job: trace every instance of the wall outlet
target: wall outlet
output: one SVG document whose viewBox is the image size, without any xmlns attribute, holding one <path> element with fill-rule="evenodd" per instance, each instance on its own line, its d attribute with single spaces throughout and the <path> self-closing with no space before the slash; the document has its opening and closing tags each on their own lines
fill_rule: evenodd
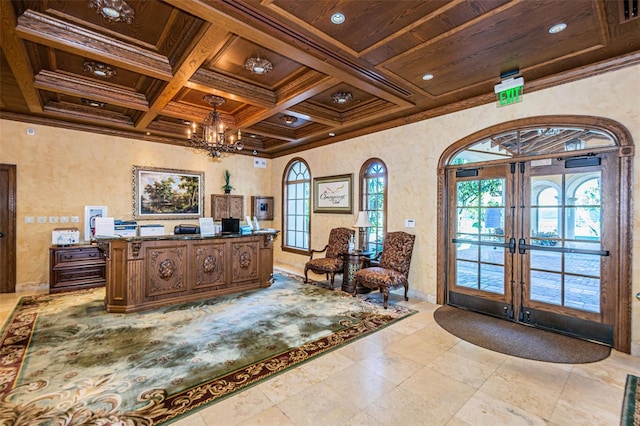
<svg viewBox="0 0 640 426">
<path fill-rule="evenodd" d="M 404 224 L 405 228 L 415 228 L 415 220 L 413 219 L 405 219 Z"/>
<path fill-rule="evenodd" d="M 50 216 L 49 219 L 49 223 L 58 223 L 58 217 L 56 216 Z"/>
<path fill-rule="evenodd" d="M 24 222 L 27 223 L 35 223 L 35 219 L 34 216 L 25 216 L 24 218 Z"/>
<path fill-rule="evenodd" d="M 69 217 L 65 216 L 60 216 L 59 220 L 61 224 L 62 223 L 68 223 L 69 221 Z"/>
<path fill-rule="evenodd" d="M 47 221 L 47 217 L 45 216 L 38 216 L 37 219 L 37 223 L 42 224 L 46 223 Z"/>
<path fill-rule="evenodd" d="M 79 223 L 79 216 L 71 216 L 71 222 L 74 223 Z"/>
</svg>

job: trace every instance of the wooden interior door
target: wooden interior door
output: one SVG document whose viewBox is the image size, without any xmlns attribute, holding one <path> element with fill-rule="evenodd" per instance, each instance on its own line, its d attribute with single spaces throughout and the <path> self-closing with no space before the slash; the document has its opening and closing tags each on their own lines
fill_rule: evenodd
<svg viewBox="0 0 640 426">
<path fill-rule="evenodd" d="M 16 165 L 0 164 L 0 293 L 10 293 L 15 292 L 16 284 L 16 188 Z"/>
</svg>

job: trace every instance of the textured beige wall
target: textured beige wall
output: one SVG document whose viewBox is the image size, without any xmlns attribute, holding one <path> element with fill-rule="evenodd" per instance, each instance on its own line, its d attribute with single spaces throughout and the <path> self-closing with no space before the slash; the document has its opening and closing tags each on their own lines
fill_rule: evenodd
<svg viewBox="0 0 640 426">
<path fill-rule="evenodd" d="M 104 205 L 108 207 L 108 215 L 118 219 L 132 219 L 132 165 L 198 171 L 205 171 L 205 215 L 210 216 L 210 194 L 222 193 L 223 173 L 226 168 L 231 172 L 231 184 L 237 189 L 231 193 L 245 195 L 245 214 L 251 213 L 250 195 L 268 195 L 272 194 L 270 160 L 265 168 L 253 168 L 253 156 L 238 155 L 216 160 L 182 147 L 87 133 L 17 122 L 2 120 L 0 132 L 0 163 L 15 164 L 17 168 L 17 228 L 18 242 L 17 265 L 17 291 L 23 291 L 47 285 L 49 280 L 49 266 L 48 249 L 51 244 L 51 229 L 76 224 L 37 224 L 37 216 L 80 216 L 79 227 L 83 239 L 84 205 Z M 161 223 L 165 225 L 165 232 L 170 234 L 177 223 L 197 223 L 197 220 L 172 221 L 145 220 L 137 223 Z M 35 216 L 36 224 L 25 224 L 25 216 Z M 27 136 L 27 128 L 35 128 L 35 135 Z"/>
<path fill-rule="evenodd" d="M 436 292 L 437 236 L 437 179 L 436 172 L 439 158 L 446 147 L 474 132 L 502 122 L 533 116 L 565 114 L 600 116 L 616 120 L 628 128 L 637 144 L 640 140 L 640 65 L 545 90 L 531 93 L 525 91 L 524 102 L 499 109 L 493 104 L 479 107 L 349 140 L 338 144 L 318 148 L 299 154 L 309 165 L 313 177 L 350 173 L 357 177 L 362 163 L 372 157 L 378 157 L 386 163 L 389 173 L 388 230 L 403 230 L 406 217 L 415 219 L 417 228 L 407 230 L 417 235 L 410 276 L 410 288 L 428 300 L 434 301 Z M 329 229 L 335 226 L 351 226 L 354 222 L 354 216 L 344 215 L 315 214 L 312 219 L 312 248 L 323 248 Z M 302 272 L 307 257 L 277 250 L 276 258 L 292 270 Z M 634 352 L 640 354 L 640 301 L 633 297 L 633 339 L 636 343 Z M 294 155 L 273 160 L 273 188 L 280 187 L 284 168 Z M 640 254 L 640 203 L 636 203 L 634 209 L 634 252 Z M 635 176 L 634 199 L 640 199 L 640 156 L 636 155 L 634 163 Z M 640 262 L 633 262 L 633 294 L 640 292 Z M 357 195 L 359 183 L 355 189 Z"/>
</svg>

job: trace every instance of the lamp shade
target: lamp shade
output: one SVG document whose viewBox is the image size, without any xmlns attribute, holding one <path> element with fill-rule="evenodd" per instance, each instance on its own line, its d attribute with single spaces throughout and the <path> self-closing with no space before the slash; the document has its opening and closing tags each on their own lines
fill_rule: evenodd
<svg viewBox="0 0 640 426">
<path fill-rule="evenodd" d="M 359 211 L 358 214 L 357 219 L 353 226 L 354 227 L 358 228 L 362 228 L 371 227 L 372 225 L 369 219 L 368 214 L 367 212 L 363 211 Z"/>
</svg>

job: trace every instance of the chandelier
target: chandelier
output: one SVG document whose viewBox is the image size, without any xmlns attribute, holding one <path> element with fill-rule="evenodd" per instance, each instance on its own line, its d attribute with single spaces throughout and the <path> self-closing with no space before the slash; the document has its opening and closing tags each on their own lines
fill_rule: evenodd
<svg viewBox="0 0 640 426">
<path fill-rule="evenodd" d="M 191 122 L 191 127 L 188 131 L 188 138 L 185 146 L 206 151 L 211 158 L 219 158 L 225 153 L 230 153 L 244 149 L 244 144 L 241 140 L 241 133 L 238 129 L 236 140 L 232 134 L 227 140 L 225 126 L 216 108 L 227 102 L 224 98 L 210 94 L 204 96 L 203 100 L 213 107 L 213 111 L 209 113 L 198 130 L 198 128 L 195 122 Z"/>
</svg>

